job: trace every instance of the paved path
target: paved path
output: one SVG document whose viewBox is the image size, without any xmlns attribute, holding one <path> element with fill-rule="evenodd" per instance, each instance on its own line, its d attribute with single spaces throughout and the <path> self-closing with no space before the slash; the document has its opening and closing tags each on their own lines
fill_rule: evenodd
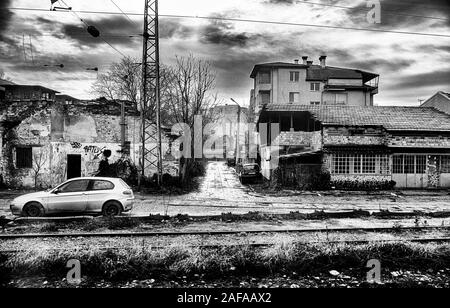
<svg viewBox="0 0 450 308">
<path fill-rule="evenodd" d="M 250 212 L 285 213 L 293 212 L 308 213 L 316 211 L 346 211 L 359 209 L 374 212 L 382 210 L 387 210 L 395 212 L 411 212 L 415 211 L 432 212 L 450 211 L 450 196 L 445 192 L 407 192 L 402 198 L 396 198 L 387 193 L 383 195 L 377 194 L 367 194 L 341 193 L 337 192 L 333 194 L 296 193 L 291 196 L 266 196 L 254 192 L 251 187 L 242 185 L 233 169 L 228 167 L 222 162 L 210 162 L 207 167 L 207 172 L 200 185 L 199 191 L 182 196 L 169 196 L 137 195 L 136 203 L 131 215 L 140 215 L 157 214 L 166 215 L 188 214 L 193 216 L 216 215 L 223 213 L 241 214 Z M 9 214 L 9 203 L 12 197 L 0 198 L 0 215 Z"/>
</svg>

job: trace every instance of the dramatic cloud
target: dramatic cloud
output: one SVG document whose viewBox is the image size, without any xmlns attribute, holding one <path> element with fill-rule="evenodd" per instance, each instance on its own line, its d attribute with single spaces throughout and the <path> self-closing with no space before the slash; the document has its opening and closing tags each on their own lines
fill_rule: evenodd
<svg viewBox="0 0 450 308">
<path fill-rule="evenodd" d="M 160 17 L 161 57 L 164 64 L 173 64 L 175 55 L 182 56 L 190 54 L 210 61 L 217 72 L 217 91 L 223 100 L 235 99 L 248 104 L 252 81 L 249 76 L 254 65 L 258 63 L 281 61 L 291 62 L 305 55 L 317 64 L 320 54 L 328 54 L 327 65 L 366 70 L 380 74 L 380 92 L 374 100 L 380 105 L 399 104 L 411 105 L 417 103 L 418 98 L 427 98 L 439 90 L 450 91 L 450 50 L 447 38 L 442 38 L 307 27 L 228 21 L 219 18 L 235 18 L 375 29 L 438 33 L 446 34 L 450 32 L 449 0 L 434 0 L 425 2 L 402 0 L 382 0 L 382 25 L 368 24 L 366 18 L 368 10 L 365 0 L 315 0 L 310 3 L 294 0 L 229 0 L 225 1 L 193 0 L 188 1 L 166 0 L 160 2 L 160 14 L 168 17 Z M 98 66 L 100 73 L 105 72 L 112 63 L 120 60 L 121 55 L 99 38 L 94 38 L 87 33 L 86 26 L 71 12 L 11 12 L 7 6 L 26 7 L 48 7 L 49 0 L 0 0 L 0 67 L 18 83 L 41 84 L 80 98 L 92 97 L 90 89 L 98 74 L 85 69 Z M 90 14 L 79 14 L 89 24 L 99 29 L 103 38 L 125 55 L 140 58 L 142 47 L 142 15 L 129 14 L 132 22 L 124 15 Z M 112 3 L 83 0 L 68 0 L 68 4 L 79 10 L 108 11 L 119 12 Z M 143 1 L 114 0 L 126 12 L 142 13 Z M 172 15 L 219 17 L 213 21 L 201 18 L 176 18 Z M 53 66 L 61 63 L 65 65 L 63 69 Z M 347 9 L 332 6 L 352 7 Z M 424 18 L 417 15 L 436 17 Z"/>
<path fill-rule="evenodd" d="M 383 28 L 394 28 L 400 26 L 416 26 L 425 23 L 432 22 L 433 27 L 444 26 L 450 27 L 450 2 L 446 0 L 412 1 L 385 0 L 381 2 L 381 24 L 376 26 Z M 366 15 L 370 8 L 367 8 L 366 1 L 362 1 L 359 5 L 355 6 L 353 9 L 347 10 L 347 15 L 357 24 L 366 23 Z M 428 18 L 420 17 L 422 16 L 426 16 Z"/>
<path fill-rule="evenodd" d="M 449 87 L 450 83 L 450 70 L 441 70 L 437 71 L 433 71 L 421 74 L 417 74 L 409 76 L 402 77 L 402 79 L 397 83 L 394 86 L 400 89 L 406 89 L 410 88 L 412 89 L 416 88 L 420 88 L 432 86 L 436 86 Z"/>
<path fill-rule="evenodd" d="M 8 9 L 11 3 L 11 0 L 4 0 L 0 1 L 0 41 L 3 41 L 4 37 L 3 38 L 4 32 L 9 26 L 9 24 L 13 15 L 13 13 Z"/>
</svg>

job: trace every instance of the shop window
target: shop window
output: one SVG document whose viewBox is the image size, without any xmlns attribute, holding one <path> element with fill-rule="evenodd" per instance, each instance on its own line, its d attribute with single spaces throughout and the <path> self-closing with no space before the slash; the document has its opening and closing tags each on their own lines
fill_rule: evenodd
<svg viewBox="0 0 450 308">
<path fill-rule="evenodd" d="M 404 158 L 404 173 L 407 174 L 415 174 L 415 156 L 413 155 L 405 155 Z"/>
<path fill-rule="evenodd" d="M 424 155 L 420 155 L 416 156 L 416 173 L 419 174 L 424 174 L 426 173 L 427 157 Z"/>
<path fill-rule="evenodd" d="M 450 173 L 450 156 L 442 156 L 441 159 L 441 165 L 440 167 L 441 173 Z"/>
<path fill-rule="evenodd" d="M 404 159 L 403 155 L 395 155 L 397 156 L 393 156 L 393 173 L 396 174 L 403 174 L 404 172 L 403 165 L 404 167 L 403 161 L 404 161 L 403 157 Z"/>
</svg>

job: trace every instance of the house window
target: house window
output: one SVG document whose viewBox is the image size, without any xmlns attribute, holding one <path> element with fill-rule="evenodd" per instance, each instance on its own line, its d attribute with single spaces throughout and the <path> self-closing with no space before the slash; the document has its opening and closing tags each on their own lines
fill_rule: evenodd
<svg viewBox="0 0 450 308">
<path fill-rule="evenodd" d="M 50 100 L 50 94 L 48 93 L 42 93 L 42 100 Z"/>
<path fill-rule="evenodd" d="M 262 84 L 270 84 L 271 82 L 271 72 L 269 71 L 265 72 L 260 72 L 259 77 L 259 83 Z"/>
<path fill-rule="evenodd" d="M 332 93 L 328 92 L 324 94 L 324 104 L 327 105 L 346 105 L 347 103 L 347 93 Z"/>
<path fill-rule="evenodd" d="M 32 148 L 30 147 L 19 147 L 17 148 L 16 149 L 16 167 L 19 168 L 32 168 Z"/>
<path fill-rule="evenodd" d="M 375 174 L 376 172 L 376 156 L 372 155 L 363 155 L 362 160 L 362 173 L 365 174 Z"/>
<path fill-rule="evenodd" d="M 333 173 L 338 174 L 349 174 L 350 172 L 350 156 L 346 154 L 335 154 L 337 155 L 333 155 Z"/>
<path fill-rule="evenodd" d="M 320 91 L 320 83 L 311 83 L 310 86 L 310 90 L 316 92 Z"/>
<path fill-rule="evenodd" d="M 311 100 L 310 105 L 320 105 L 320 101 L 312 101 Z"/>
<path fill-rule="evenodd" d="M 261 104 L 266 105 L 264 104 L 269 104 L 270 102 L 270 91 L 261 91 L 259 92 L 260 96 Z"/>
<path fill-rule="evenodd" d="M 290 72 L 290 82 L 299 82 L 299 72 Z"/>
<path fill-rule="evenodd" d="M 289 95 L 289 103 L 299 103 L 300 99 L 300 93 L 298 92 L 290 92 Z"/>
</svg>

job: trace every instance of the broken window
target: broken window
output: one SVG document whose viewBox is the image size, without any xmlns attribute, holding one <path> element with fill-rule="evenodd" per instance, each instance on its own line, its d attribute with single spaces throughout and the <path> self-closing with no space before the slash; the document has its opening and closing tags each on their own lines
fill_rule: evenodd
<svg viewBox="0 0 450 308">
<path fill-rule="evenodd" d="M 289 103 L 299 103 L 300 101 L 300 93 L 298 92 L 290 92 L 289 95 Z"/>
<path fill-rule="evenodd" d="M 270 91 L 260 91 L 260 96 L 261 104 L 269 104 L 270 102 Z"/>
<path fill-rule="evenodd" d="M 30 147 L 19 147 L 17 148 L 16 149 L 16 167 L 19 168 L 32 168 L 32 148 Z"/>
</svg>

